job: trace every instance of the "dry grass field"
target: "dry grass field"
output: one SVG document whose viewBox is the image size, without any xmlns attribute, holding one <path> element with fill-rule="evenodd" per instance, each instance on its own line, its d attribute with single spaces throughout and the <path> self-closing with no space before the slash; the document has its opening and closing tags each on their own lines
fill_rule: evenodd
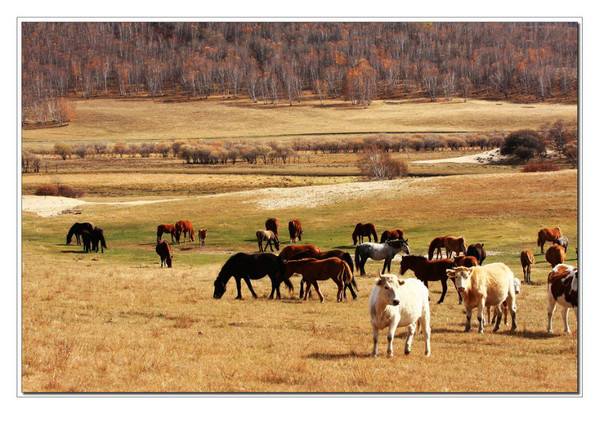
<svg viewBox="0 0 600 443">
<path fill-rule="evenodd" d="M 111 173 L 89 174 L 86 181 L 73 172 L 72 181 L 110 191 L 93 193 L 94 204 L 83 206 L 81 214 L 46 218 L 24 211 L 22 218 L 22 392 L 576 392 L 578 387 L 577 322 L 571 313 L 572 335 L 563 334 L 559 311 L 554 315 L 555 334 L 546 334 L 546 276 L 550 269 L 535 244 L 538 228 L 559 225 L 571 241 L 567 264 L 577 264 L 577 170 L 529 174 L 480 170 L 477 175 L 416 178 L 374 183 L 352 183 L 314 182 L 314 186 L 290 189 L 265 188 L 260 174 L 244 176 L 246 191 L 225 193 L 229 176 L 201 176 L 214 183 L 214 192 L 189 194 L 182 183 L 195 178 L 181 173 L 168 178 L 180 200 L 140 206 L 119 206 L 116 201 L 164 194 L 142 175 Z M 244 300 L 235 301 L 235 283 L 231 280 L 221 301 L 212 299 L 213 282 L 222 264 L 233 251 L 256 251 L 254 233 L 270 215 L 283 222 L 296 217 L 302 219 L 306 242 L 353 252 L 350 234 L 356 221 L 373 221 L 380 230 L 397 227 L 405 229 L 413 253 L 424 253 L 432 237 L 445 234 L 464 235 L 468 243 L 484 242 L 489 254 L 487 262 L 503 261 L 521 278 L 518 251 L 530 247 L 536 254 L 532 285 L 526 285 L 517 299 L 518 330 L 511 334 L 505 325 L 495 335 L 488 326 L 483 335 L 463 332 L 465 317 L 452 287 L 444 304 L 436 305 L 442 286 L 437 282 L 430 284 L 432 316 L 432 356 L 425 358 L 422 336 L 416 336 L 411 356 L 402 355 L 404 330 L 397 331 L 394 358 L 369 358 L 372 342 L 367 300 L 381 262 L 367 262 L 367 277 L 358 277 L 359 299 L 336 304 L 332 282 L 322 284 L 326 300 L 301 302 L 297 298 L 299 279 L 294 276 L 295 294 L 282 291 L 283 300 L 269 300 L 267 279 L 252 283 L 261 298 L 254 300 L 243 285 Z M 209 231 L 206 247 L 197 244 L 174 245 L 174 268 L 162 270 L 154 249 L 156 224 L 184 218 Z M 66 233 L 74 221 L 89 221 L 105 230 L 109 249 L 102 254 L 83 254 L 77 246 L 64 244 Z M 392 271 L 398 273 L 399 261 L 393 262 Z M 131 186 L 121 195 L 114 189 Z M 24 187 L 36 178 L 24 177 Z"/>
</svg>

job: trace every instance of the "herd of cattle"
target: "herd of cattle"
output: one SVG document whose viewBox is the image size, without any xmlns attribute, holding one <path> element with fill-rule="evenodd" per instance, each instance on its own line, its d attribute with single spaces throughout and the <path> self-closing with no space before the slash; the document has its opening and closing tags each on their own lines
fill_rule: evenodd
<svg viewBox="0 0 600 443">
<path fill-rule="evenodd" d="M 516 329 L 516 296 L 520 292 L 521 282 L 504 263 L 482 264 L 487 255 L 482 243 L 467 245 L 464 238 L 451 236 L 436 237 L 431 241 L 427 257 L 411 254 L 404 231 L 400 229 L 383 231 L 380 244 L 374 225 L 358 223 L 352 234 L 355 250 L 355 266 L 363 276 L 366 259 L 385 260 L 370 296 L 369 305 L 374 343 L 372 356 L 378 355 L 378 330 L 388 328 L 388 357 L 393 355 L 392 341 L 397 326 L 407 326 L 409 331 L 405 345 L 405 353 L 409 354 L 414 333 L 420 328 L 425 336 L 426 347 L 425 354 L 430 356 L 430 318 L 428 281 L 440 281 L 443 289 L 439 303 L 443 303 L 447 290 L 447 278 L 452 281 L 466 312 L 466 331 L 470 331 L 472 313 L 476 308 L 480 334 L 486 323 L 484 312 L 487 308 L 487 323 L 495 323 L 494 332 L 498 330 L 504 316 L 504 324 L 508 326 L 508 312 L 512 321 L 511 330 Z M 293 287 L 289 279 L 294 273 L 301 276 L 300 298 L 306 300 L 314 287 L 322 303 L 324 299 L 317 282 L 331 279 L 338 286 L 337 301 L 341 302 L 346 296 L 346 289 L 350 289 L 353 298 L 357 299 L 352 256 L 341 250 L 322 251 L 318 246 L 289 244 L 277 255 L 265 252 L 267 248 L 279 250 L 279 221 L 274 218 L 268 218 L 263 229 L 256 231 L 259 254 L 237 253 L 227 260 L 214 283 L 215 288 L 213 297 L 218 299 L 225 293 L 228 280 L 233 277 L 237 286 L 237 299 L 241 299 L 241 280 L 245 281 L 253 297 L 257 298 L 250 281 L 268 276 L 272 282 L 271 300 L 275 294 L 280 298 L 279 287 L 283 282 L 290 291 Z M 539 231 L 537 244 L 543 255 L 545 242 L 553 242 L 544 255 L 552 268 L 548 276 L 548 332 L 552 332 L 552 317 L 557 303 L 563 307 L 564 331 L 569 333 L 568 310 L 573 309 L 577 317 L 578 301 L 578 268 L 564 264 L 569 241 L 558 228 L 544 228 Z M 167 240 L 162 240 L 162 234 L 170 233 L 172 242 L 180 242 L 182 233 L 185 240 L 195 241 L 194 229 L 189 221 L 179 221 L 174 224 L 162 224 L 158 226 L 156 251 L 161 260 L 161 266 L 172 267 L 172 250 Z M 87 223 L 75 223 L 67 236 L 67 245 L 75 233 L 78 245 L 82 236 L 85 252 L 98 251 L 98 244 L 107 249 L 102 230 Z M 533 252 L 527 248 L 520 253 L 524 283 L 531 283 L 531 265 L 535 263 Z M 400 275 L 411 269 L 416 277 L 403 279 L 391 274 L 385 274 L 386 267 L 390 271 L 391 260 L 399 252 L 405 253 L 401 260 Z M 291 244 L 302 240 L 303 231 L 299 219 L 293 219 L 288 224 Z M 198 229 L 198 237 L 204 247 L 207 229 Z M 442 258 L 442 249 L 446 250 L 446 258 Z"/>
</svg>

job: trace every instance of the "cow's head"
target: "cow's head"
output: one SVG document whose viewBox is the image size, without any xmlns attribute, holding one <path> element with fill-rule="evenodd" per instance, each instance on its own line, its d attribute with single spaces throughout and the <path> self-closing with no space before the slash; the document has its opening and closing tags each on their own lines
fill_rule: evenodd
<svg viewBox="0 0 600 443">
<path fill-rule="evenodd" d="M 521 282 L 519 278 L 514 278 L 514 284 L 515 294 L 519 294 L 521 290 Z"/>
<path fill-rule="evenodd" d="M 400 304 L 399 293 L 398 288 L 406 282 L 403 280 L 399 280 L 396 275 L 390 274 L 382 274 L 379 271 L 379 276 L 376 280 L 376 284 L 379 288 L 379 297 L 383 299 L 387 304 L 396 306 Z"/>
<path fill-rule="evenodd" d="M 455 279 L 455 285 L 459 293 L 464 293 L 469 286 L 470 288 L 470 278 L 474 268 L 469 268 L 462 266 L 446 270 L 448 277 Z"/>
</svg>

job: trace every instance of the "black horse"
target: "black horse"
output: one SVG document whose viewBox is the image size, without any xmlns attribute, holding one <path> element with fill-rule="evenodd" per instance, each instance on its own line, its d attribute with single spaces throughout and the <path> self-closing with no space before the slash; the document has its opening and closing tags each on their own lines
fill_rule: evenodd
<svg viewBox="0 0 600 443">
<path fill-rule="evenodd" d="M 269 299 L 273 299 L 274 292 L 277 291 L 277 299 L 281 298 L 279 286 L 282 282 L 277 280 L 277 273 L 285 271 L 285 263 L 283 259 L 271 253 L 262 253 L 254 254 L 238 253 L 227 259 L 214 283 L 214 291 L 213 298 L 220 299 L 226 290 L 226 285 L 231 277 L 235 278 L 237 287 L 237 295 L 236 299 L 242 299 L 241 290 L 241 279 L 245 281 L 254 298 L 258 298 L 251 284 L 250 280 L 260 279 L 266 276 L 270 277 L 272 287 Z M 293 286 L 288 279 L 283 281 L 288 289 L 293 290 Z"/>
<path fill-rule="evenodd" d="M 100 246 L 101 251 L 103 254 L 103 250 L 108 248 L 106 244 L 102 228 L 96 227 L 92 230 L 91 237 L 92 251 L 98 252 Z"/>
<path fill-rule="evenodd" d="M 481 266 L 487 255 L 483 243 L 475 243 L 477 244 L 473 244 L 469 245 L 465 254 L 467 256 L 472 256 L 476 258 L 478 262 L 479 265 Z"/>
<path fill-rule="evenodd" d="M 66 240 L 66 245 L 70 244 L 74 234 L 76 238 L 77 245 L 81 245 L 80 237 L 85 229 L 90 233 L 91 233 L 93 229 L 92 225 L 89 223 L 74 223 L 70 229 L 67 235 Z"/>
<path fill-rule="evenodd" d="M 320 260 L 332 257 L 336 257 L 342 259 L 348 264 L 353 275 L 351 283 L 344 286 L 344 298 L 346 298 L 346 289 L 349 288 L 353 298 L 356 299 L 357 295 L 354 289 L 358 290 L 356 282 L 354 278 L 354 265 L 350 254 L 341 250 L 332 250 L 323 252 L 306 251 L 295 255 L 289 260 L 298 260 L 306 258 L 314 258 Z M 303 299 L 304 280 L 301 280 L 300 293 L 300 298 Z M 318 291 L 318 284 L 315 280 L 315 287 Z"/>
<path fill-rule="evenodd" d="M 92 251 L 92 235 L 93 229 L 91 230 L 83 229 L 80 234 L 83 245 L 83 252 L 87 253 Z"/>
</svg>

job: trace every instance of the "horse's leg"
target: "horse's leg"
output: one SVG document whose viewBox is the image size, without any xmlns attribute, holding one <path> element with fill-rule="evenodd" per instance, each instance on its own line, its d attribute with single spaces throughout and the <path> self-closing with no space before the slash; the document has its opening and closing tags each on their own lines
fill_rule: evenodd
<svg viewBox="0 0 600 443">
<path fill-rule="evenodd" d="M 271 280 L 272 285 L 272 289 L 270 294 L 269 299 L 273 299 L 274 292 L 276 291 L 277 293 L 277 299 L 281 299 L 280 290 L 279 285 L 277 285 L 275 276 L 269 276 Z"/>
<path fill-rule="evenodd" d="M 357 294 L 355 292 L 353 288 L 352 283 L 348 283 L 350 284 L 346 284 L 346 285 L 350 290 L 352 296 L 355 301 L 357 298 Z M 345 294 L 344 295 L 345 297 Z"/>
<path fill-rule="evenodd" d="M 303 300 L 306 301 L 307 299 L 308 294 L 310 290 L 312 283 L 313 282 L 306 281 L 306 293 L 305 291 Z M 300 299 L 302 300 L 302 296 Z"/>
<path fill-rule="evenodd" d="M 545 240 L 542 240 L 541 245 L 541 253 L 543 256 L 544 252 L 544 248 L 543 250 L 544 246 Z"/>
<path fill-rule="evenodd" d="M 319 286 L 318 288 L 318 284 L 315 279 L 315 282 L 313 284 L 318 295 L 319 295 L 320 301 L 322 304 L 324 301 L 324 297 L 320 290 Z"/>
<path fill-rule="evenodd" d="M 239 277 L 235 277 L 236 284 L 237 290 L 237 297 L 234 299 L 239 300 L 237 299 L 241 300 L 242 299 L 241 290 L 241 278 Z"/>
<path fill-rule="evenodd" d="M 300 286 L 299 298 L 301 299 L 303 298 L 304 290 L 304 279 L 301 279 Z"/>
<path fill-rule="evenodd" d="M 445 300 L 445 298 L 447 291 L 447 279 L 443 279 L 441 280 L 442 288 L 442 293 L 441 297 L 437 303 L 440 304 Z"/>
<path fill-rule="evenodd" d="M 338 287 L 337 301 L 340 302 L 344 301 L 343 300 L 344 290 L 344 283 L 341 281 L 336 282 L 336 283 Z"/>
<path fill-rule="evenodd" d="M 244 276 L 243 278 L 252 294 L 253 298 L 258 298 L 257 295 L 254 290 L 251 283 L 249 278 L 248 276 Z"/>
</svg>

